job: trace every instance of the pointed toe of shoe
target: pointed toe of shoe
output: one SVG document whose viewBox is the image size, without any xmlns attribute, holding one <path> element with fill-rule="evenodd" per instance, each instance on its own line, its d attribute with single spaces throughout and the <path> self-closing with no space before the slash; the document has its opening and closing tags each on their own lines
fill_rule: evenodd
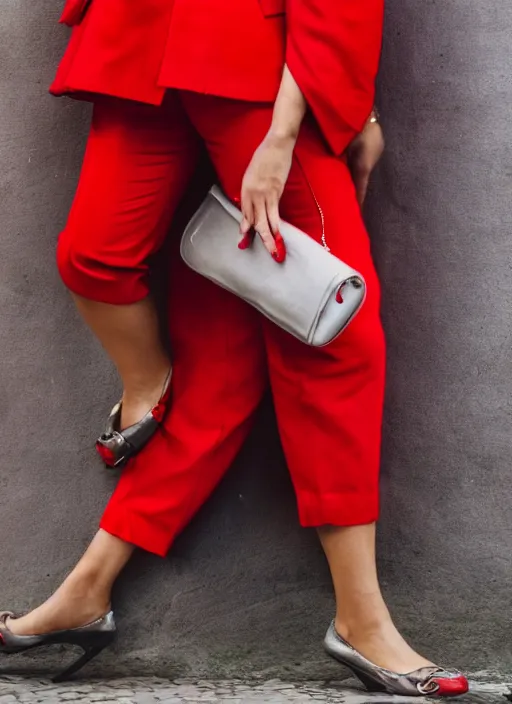
<svg viewBox="0 0 512 704">
<path fill-rule="evenodd" d="M 442 671 L 430 677 L 428 681 L 418 687 L 421 693 L 433 695 L 440 697 L 454 697 L 466 694 L 469 690 L 469 683 L 467 679 L 462 673 L 456 672 L 448 672 Z"/>
</svg>

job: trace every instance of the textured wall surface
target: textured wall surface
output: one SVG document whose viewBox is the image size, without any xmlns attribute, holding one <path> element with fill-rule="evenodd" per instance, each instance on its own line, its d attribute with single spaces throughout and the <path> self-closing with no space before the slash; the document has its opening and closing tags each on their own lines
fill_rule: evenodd
<svg viewBox="0 0 512 704">
<path fill-rule="evenodd" d="M 381 103 L 389 146 L 368 207 L 377 260 L 384 284 L 384 313 L 389 342 L 389 384 L 385 430 L 380 560 L 385 591 L 401 628 L 429 656 L 473 670 L 511 669 L 512 522 L 510 481 L 512 382 L 511 162 L 510 113 L 512 106 L 512 6 L 476 0 L 388 0 Z M 0 18 L 0 557 L 0 606 L 22 610 L 36 604 L 56 586 L 86 545 L 113 484 L 93 455 L 91 444 L 118 389 L 110 366 L 75 314 L 54 268 L 54 244 L 71 200 L 79 168 L 88 117 L 88 106 L 50 99 L 45 91 L 67 36 L 56 24 L 59 0 L 2 0 Z M 326 677 L 338 672 L 323 656 L 319 642 L 333 610 L 329 578 L 314 535 L 297 529 L 294 501 L 269 409 L 263 409 L 261 424 L 217 494 L 179 541 L 168 561 L 141 555 L 129 568 L 115 597 L 122 635 L 116 652 L 105 655 L 95 668 L 111 673 L 129 671 L 181 674 L 237 675 L 255 672 Z M 36 662 L 43 670 L 56 655 L 11 661 L 10 669 Z"/>
</svg>

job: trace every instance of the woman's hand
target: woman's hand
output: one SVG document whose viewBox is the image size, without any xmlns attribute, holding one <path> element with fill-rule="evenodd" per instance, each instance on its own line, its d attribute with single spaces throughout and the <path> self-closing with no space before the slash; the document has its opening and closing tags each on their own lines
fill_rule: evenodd
<svg viewBox="0 0 512 704">
<path fill-rule="evenodd" d="M 285 66 L 279 92 L 274 107 L 270 130 L 255 152 L 243 179 L 241 195 L 241 205 L 243 216 L 241 231 L 243 238 L 238 246 L 242 249 L 249 247 L 253 239 L 255 231 L 259 233 L 266 248 L 277 262 L 283 262 L 286 255 L 285 245 L 280 234 L 279 202 L 284 190 L 291 169 L 293 152 L 306 110 L 306 101 L 288 68 Z"/>
<path fill-rule="evenodd" d="M 358 200 L 361 206 L 363 205 L 367 192 L 370 177 L 375 167 L 378 163 L 384 151 L 385 143 L 382 129 L 379 123 L 368 121 L 362 132 L 352 141 L 347 150 L 347 157 L 349 166 L 355 185 Z"/>
<path fill-rule="evenodd" d="M 280 233 L 279 202 L 282 195 L 290 172 L 295 141 L 294 136 L 274 134 L 271 130 L 255 152 L 243 179 L 241 195 L 241 205 L 243 216 L 241 227 L 242 240 L 238 246 L 243 250 L 251 244 L 255 231 L 259 234 L 266 248 L 276 261 L 280 263 L 285 259 L 285 247 Z"/>
</svg>

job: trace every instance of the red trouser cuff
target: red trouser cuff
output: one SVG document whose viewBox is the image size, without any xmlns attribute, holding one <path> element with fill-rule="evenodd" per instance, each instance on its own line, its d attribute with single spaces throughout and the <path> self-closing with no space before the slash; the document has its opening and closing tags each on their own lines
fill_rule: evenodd
<svg viewBox="0 0 512 704">
<path fill-rule="evenodd" d="M 318 494 L 297 490 L 297 497 L 300 522 L 303 527 L 320 527 L 325 525 L 342 526 L 349 526 L 364 525 L 376 522 L 379 514 L 379 495 L 378 491 L 370 493 L 352 493 Z"/>
<path fill-rule="evenodd" d="M 114 267 L 110 268 L 105 265 L 87 266 L 81 262 L 76 260 L 71 261 L 65 250 L 66 243 L 64 242 L 58 246 L 57 255 L 57 263 L 61 278 L 66 287 L 74 294 L 87 300 L 114 305 L 128 305 L 136 303 L 148 296 L 149 290 L 145 274 L 135 274 L 131 271 L 118 270 Z"/>
<path fill-rule="evenodd" d="M 351 526 L 371 524 L 377 521 L 379 513 L 379 492 L 367 494 L 334 494 L 318 496 L 317 494 L 298 491 L 298 498 L 300 523 L 304 527 L 318 528 L 325 525 L 340 526 Z M 139 548 L 164 558 L 180 529 L 177 525 L 173 530 L 168 523 L 160 529 L 156 520 L 122 512 L 117 508 L 111 511 L 108 506 L 99 525 L 101 529 Z"/>
<path fill-rule="evenodd" d="M 112 510 L 107 506 L 100 523 L 100 528 L 110 534 L 141 549 L 161 557 L 165 557 L 174 539 L 179 531 L 177 526 L 173 532 L 168 523 L 160 529 L 155 520 L 131 514 L 120 511 L 118 506 Z"/>
</svg>

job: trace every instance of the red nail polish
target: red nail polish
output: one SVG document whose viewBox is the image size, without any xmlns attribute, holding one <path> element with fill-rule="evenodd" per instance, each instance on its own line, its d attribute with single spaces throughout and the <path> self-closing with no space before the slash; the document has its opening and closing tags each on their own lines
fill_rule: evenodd
<svg viewBox="0 0 512 704">
<path fill-rule="evenodd" d="M 279 263 L 283 263 L 286 258 L 286 250 L 283 245 L 282 247 L 278 247 L 278 259 Z"/>
<path fill-rule="evenodd" d="M 275 250 L 272 254 L 273 259 L 278 263 L 280 264 L 284 262 L 285 258 L 285 252 L 277 250 Z"/>
<path fill-rule="evenodd" d="M 276 260 L 280 263 L 284 262 L 286 255 L 286 249 L 285 244 L 283 238 L 279 232 L 275 236 L 276 249 L 278 257 Z"/>
</svg>

